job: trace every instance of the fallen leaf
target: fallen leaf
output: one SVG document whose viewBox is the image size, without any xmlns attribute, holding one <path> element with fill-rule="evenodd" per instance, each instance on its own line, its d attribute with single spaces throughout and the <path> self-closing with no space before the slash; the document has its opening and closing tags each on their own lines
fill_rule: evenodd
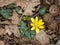
<svg viewBox="0 0 60 45">
<path fill-rule="evenodd" d="M 34 7 L 38 5 L 39 3 L 40 5 L 40 0 L 17 0 L 16 3 L 17 5 L 22 7 L 23 11 L 24 9 L 23 15 L 32 15 L 33 14 L 32 10 L 33 11 L 36 9 Z"/>
<path fill-rule="evenodd" d="M 0 0 L 0 7 L 2 7 L 9 4 L 13 3 L 17 0 Z"/>
<path fill-rule="evenodd" d="M 7 21 L 0 22 L 0 24 L 12 24 L 10 22 L 6 20 Z"/>
<path fill-rule="evenodd" d="M 1 39 L 0 41 L 0 45 L 5 45 L 3 41 Z"/>
<path fill-rule="evenodd" d="M 19 37 L 20 37 L 20 33 L 19 28 L 17 25 L 5 25 L 5 31 L 6 29 L 5 34 L 8 33 L 10 36 L 13 32 L 14 36 Z"/>
<path fill-rule="evenodd" d="M 16 37 L 20 37 L 20 33 L 19 28 L 17 25 L 9 25 L 10 30 L 13 34 L 14 32 L 14 34 Z"/>
<path fill-rule="evenodd" d="M 50 45 L 57 45 L 55 43 L 51 42 Z"/>
<path fill-rule="evenodd" d="M 4 34 L 8 33 L 6 34 L 10 35 L 13 33 L 10 31 L 10 30 L 8 25 L 5 25 L 5 30 Z"/>
<path fill-rule="evenodd" d="M 60 40 L 58 40 L 56 44 L 56 45 L 60 45 Z"/>
<path fill-rule="evenodd" d="M 13 14 L 13 16 L 9 19 L 11 19 L 11 23 L 14 24 L 19 24 L 19 19 L 18 15 L 15 11 L 14 9 Z"/>
<path fill-rule="evenodd" d="M 43 31 L 45 30 L 41 30 L 40 33 L 37 34 L 35 38 L 42 44 L 40 45 L 49 45 L 49 39 L 48 35 Z"/>
<path fill-rule="evenodd" d="M 0 35 L 3 35 L 4 33 L 4 29 L 2 28 L 0 28 Z"/>
<path fill-rule="evenodd" d="M 60 7 L 60 0 L 58 0 L 58 4 Z"/>
</svg>

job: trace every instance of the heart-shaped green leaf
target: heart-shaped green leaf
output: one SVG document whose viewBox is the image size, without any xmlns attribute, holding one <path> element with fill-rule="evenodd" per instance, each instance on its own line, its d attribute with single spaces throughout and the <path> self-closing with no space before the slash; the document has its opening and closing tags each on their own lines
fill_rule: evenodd
<svg viewBox="0 0 60 45">
<path fill-rule="evenodd" d="M 16 4 L 14 3 L 10 3 L 12 4 L 7 5 L 7 8 L 12 8 L 16 7 Z"/>
<path fill-rule="evenodd" d="M 10 18 L 12 11 L 11 9 L 2 9 L 1 8 L 0 13 L 3 17 L 7 19 Z"/>
<path fill-rule="evenodd" d="M 18 14 L 19 14 L 19 13 L 21 9 L 20 7 L 16 7 L 16 9 L 15 9 Z"/>
<path fill-rule="evenodd" d="M 20 35 L 23 36 L 24 36 L 24 32 L 22 31 L 20 31 Z"/>
<path fill-rule="evenodd" d="M 28 39 L 31 39 L 31 36 L 29 32 L 27 31 L 26 30 L 25 35 Z"/>
<path fill-rule="evenodd" d="M 40 8 L 39 10 L 39 14 L 42 15 L 44 15 L 46 13 L 46 9 L 44 8 Z"/>
</svg>

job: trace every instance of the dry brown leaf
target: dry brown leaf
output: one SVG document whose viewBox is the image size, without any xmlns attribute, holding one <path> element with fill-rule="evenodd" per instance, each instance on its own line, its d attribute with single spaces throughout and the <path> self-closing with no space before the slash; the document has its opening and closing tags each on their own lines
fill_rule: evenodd
<svg viewBox="0 0 60 45">
<path fill-rule="evenodd" d="M 58 0 L 58 4 L 60 7 L 60 0 Z"/>
<path fill-rule="evenodd" d="M 1 39 L 0 41 L 0 45 L 5 45 L 3 41 Z"/>
<path fill-rule="evenodd" d="M 4 33 L 4 29 L 2 28 L 0 28 L 0 35 L 3 35 Z"/>
<path fill-rule="evenodd" d="M 14 34 L 16 37 L 20 37 L 20 33 L 19 28 L 17 25 L 9 25 L 10 30 L 13 34 L 14 32 Z"/>
<path fill-rule="evenodd" d="M 17 5 L 21 6 L 24 10 L 23 16 L 24 15 L 32 15 L 34 13 L 31 11 L 36 9 L 34 7 L 38 5 L 39 3 L 40 5 L 40 0 L 17 0 L 16 3 Z"/>
<path fill-rule="evenodd" d="M 36 35 L 36 39 L 42 44 L 40 45 L 49 45 L 49 36 L 43 31 L 45 30 L 41 30 L 39 34 Z"/>
<path fill-rule="evenodd" d="M 19 29 L 17 25 L 5 25 L 5 31 L 6 29 L 5 34 L 8 33 L 10 36 L 13 32 L 14 36 L 19 37 L 20 37 L 20 33 Z"/>
<path fill-rule="evenodd" d="M 24 8 L 24 12 L 23 15 L 32 15 L 34 13 L 31 11 L 36 9 L 34 7 L 38 5 L 39 3 L 40 5 L 40 0 L 0 0 L 0 7 L 2 7 L 11 3 L 16 3 L 18 5 L 16 6 L 21 6 L 22 8 L 23 10 Z"/>
<path fill-rule="evenodd" d="M 44 0 L 47 4 L 51 5 L 54 1 L 55 0 Z"/>
<path fill-rule="evenodd" d="M 50 24 L 53 20 L 52 15 L 48 13 L 46 13 L 43 17 L 44 21 Z"/>
<path fill-rule="evenodd" d="M 10 22 L 6 20 L 7 21 L 0 22 L 0 24 L 12 24 Z"/>
<path fill-rule="evenodd" d="M 18 15 L 15 11 L 14 9 L 13 16 L 9 19 L 11 19 L 11 23 L 14 24 L 19 24 L 19 19 Z"/>
<path fill-rule="evenodd" d="M 49 24 L 51 25 L 46 26 L 49 27 L 47 28 L 53 30 L 58 29 L 58 25 L 57 25 L 56 21 L 53 21 Z"/>
<path fill-rule="evenodd" d="M 56 44 L 56 45 L 60 45 L 60 40 L 58 40 Z"/>
<path fill-rule="evenodd" d="M 49 9 L 49 13 L 53 16 L 57 16 L 59 14 L 60 10 L 56 5 L 51 5 Z"/>
<path fill-rule="evenodd" d="M 10 29 L 8 25 L 5 25 L 5 30 L 4 34 L 8 33 L 6 34 L 10 35 L 13 33 L 10 31 Z"/>
<path fill-rule="evenodd" d="M 0 0 L 0 7 L 2 7 L 11 3 L 15 2 L 17 0 Z"/>
</svg>

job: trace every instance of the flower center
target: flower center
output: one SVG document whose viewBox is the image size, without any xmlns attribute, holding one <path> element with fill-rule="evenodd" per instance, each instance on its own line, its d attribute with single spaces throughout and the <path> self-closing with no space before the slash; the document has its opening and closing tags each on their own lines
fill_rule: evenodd
<svg viewBox="0 0 60 45">
<path fill-rule="evenodd" d="M 37 21 L 35 24 L 36 29 L 37 28 L 38 28 L 39 25 Z"/>
</svg>

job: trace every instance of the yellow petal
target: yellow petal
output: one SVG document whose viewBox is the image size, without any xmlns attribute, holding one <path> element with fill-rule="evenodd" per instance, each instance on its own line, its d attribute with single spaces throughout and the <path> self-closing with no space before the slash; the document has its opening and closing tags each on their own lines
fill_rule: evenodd
<svg viewBox="0 0 60 45">
<path fill-rule="evenodd" d="M 42 19 L 40 19 L 39 22 L 42 22 Z"/>
<path fill-rule="evenodd" d="M 31 26 L 34 26 L 33 22 L 32 24 L 31 22 Z"/>
<path fill-rule="evenodd" d="M 44 25 L 44 22 L 39 22 L 39 25 Z"/>
<path fill-rule="evenodd" d="M 38 17 L 36 17 L 35 19 L 36 23 L 38 21 Z"/>
<path fill-rule="evenodd" d="M 35 21 L 34 18 L 31 18 L 31 20 L 34 24 Z"/>
<path fill-rule="evenodd" d="M 38 27 L 41 29 L 46 28 L 43 26 L 44 25 Z"/>
<path fill-rule="evenodd" d="M 37 27 L 36 29 L 36 33 L 39 33 L 39 29 Z"/>
<path fill-rule="evenodd" d="M 36 27 L 32 27 L 31 30 L 34 30 L 35 28 Z"/>
</svg>

